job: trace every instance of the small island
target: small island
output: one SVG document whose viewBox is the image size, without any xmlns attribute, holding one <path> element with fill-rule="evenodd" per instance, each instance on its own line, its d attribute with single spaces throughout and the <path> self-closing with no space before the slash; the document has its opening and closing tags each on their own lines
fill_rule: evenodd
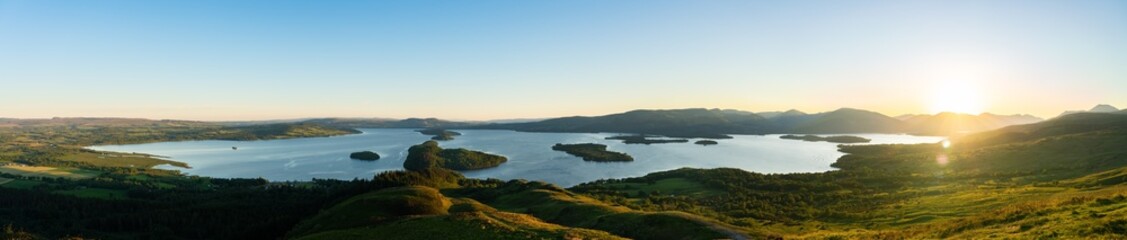
<svg viewBox="0 0 1127 240">
<path fill-rule="evenodd" d="M 360 160 L 370 161 L 379 160 L 381 156 L 374 152 L 370 151 L 363 151 L 359 152 L 354 152 L 350 154 L 350 159 Z"/>
<path fill-rule="evenodd" d="M 717 141 L 711 140 L 698 140 L 700 141 L 696 141 L 695 144 L 702 145 L 702 146 L 717 145 L 718 143 Z"/>
<path fill-rule="evenodd" d="M 835 143 L 867 143 L 872 140 L 863 137 L 843 135 L 823 137 L 814 135 L 784 135 L 779 138 L 784 139 L 799 140 L 815 142 L 821 141 Z"/>
<path fill-rule="evenodd" d="M 459 136 L 462 134 L 460 133 L 443 129 L 424 129 L 422 130 L 418 130 L 421 134 L 428 135 L 432 136 L 431 140 L 440 140 L 444 141 L 449 140 L 453 140 L 455 136 Z"/>
<path fill-rule="evenodd" d="M 507 161 L 506 157 L 486 153 L 478 151 L 474 151 L 460 148 L 456 149 L 444 149 L 440 147 L 436 141 L 431 140 L 418 145 L 413 146 L 408 149 L 408 155 L 403 165 L 405 169 L 415 171 L 437 168 L 442 168 L 454 170 L 471 170 L 495 167 Z"/>
<path fill-rule="evenodd" d="M 628 154 L 606 150 L 606 145 L 592 143 L 570 144 L 561 144 L 557 143 L 552 148 L 553 150 L 566 152 L 567 153 L 581 158 L 586 161 L 607 162 L 617 162 L 634 161 L 633 157 L 629 156 Z"/>
<path fill-rule="evenodd" d="M 620 140 L 627 144 L 646 144 L 675 143 L 685 143 L 689 141 L 688 139 L 656 139 L 652 138 L 658 136 L 644 135 L 620 135 L 616 136 L 607 137 L 604 139 L 611 140 Z"/>
</svg>

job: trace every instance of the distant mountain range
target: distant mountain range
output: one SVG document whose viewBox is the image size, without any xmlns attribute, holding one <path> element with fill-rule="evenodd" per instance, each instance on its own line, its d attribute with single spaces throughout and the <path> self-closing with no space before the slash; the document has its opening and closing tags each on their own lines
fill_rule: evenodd
<svg viewBox="0 0 1127 240">
<path fill-rule="evenodd" d="M 486 124 L 483 122 L 465 122 L 444 120 L 433 118 L 418 118 L 398 119 L 376 118 L 318 118 L 301 121 L 305 123 L 312 123 L 332 126 L 354 128 L 458 128 Z"/>
<path fill-rule="evenodd" d="M 925 135 L 954 135 L 995 129 L 1012 125 L 1035 123 L 1043 120 L 1029 115 L 999 115 L 986 113 L 977 115 L 946 113 L 931 115 L 907 115 L 894 118 L 875 112 L 849 108 L 844 108 L 828 112 L 809 114 L 796 110 L 754 113 L 745 111 L 696 108 L 692 109 L 658 110 L 638 110 L 602 116 L 588 117 L 577 116 L 552 119 L 535 122 L 479 125 L 471 128 L 500 129 L 534 132 L 610 132 L 663 135 L 673 137 L 726 138 L 726 134 L 769 134 L 792 133 L 816 134 L 879 133 L 905 133 Z"/>
<path fill-rule="evenodd" d="M 1088 110 L 1083 110 L 1065 111 L 1057 117 L 1078 113 L 1114 113 L 1127 114 L 1127 109 L 1121 110 L 1113 106 L 1105 104 L 1100 104 Z"/>
<path fill-rule="evenodd" d="M 579 116 L 550 119 L 536 122 L 480 125 L 474 128 L 495 129 L 503 129 L 532 132 L 614 132 L 652 134 L 676 137 L 697 137 L 722 138 L 727 134 L 759 134 L 771 132 L 772 125 L 769 120 L 754 113 L 734 110 L 704 109 L 679 109 L 675 110 L 636 110 L 628 112 L 594 117 L 587 117 Z"/>
<path fill-rule="evenodd" d="M 945 112 L 934 115 L 914 115 L 897 117 L 904 122 L 905 126 L 909 133 L 929 135 L 956 135 L 966 133 L 983 131 L 1001 128 L 1006 126 L 1015 125 L 1028 124 L 1043 121 L 1043 119 L 1028 115 L 998 115 L 987 113 L 976 115 L 962 114 Z"/>
<path fill-rule="evenodd" d="M 1065 115 L 1035 124 L 1018 125 L 1005 127 L 997 130 L 972 134 L 957 139 L 961 144 L 973 147 L 978 147 L 1033 140 L 1053 136 L 1060 136 L 1085 132 L 1116 131 L 1127 130 L 1127 111 L 1096 112 L 1079 112 Z"/>
<path fill-rule="evenodd" d="M 796 110 L 757 113 L 737 110 L 693 108 L 689 109 L 655 110 L 637 110 L 601 116 L 579 116 L 545 119 L 520 119 L 489 121 L 454 121 L 431 118 L 390 119 L 386 118 L 319 118 L 263 121 L 219 122 L 220 125 L 233 126 L 272 124 L 294 124 L 307 123 L 342 128 L 434 128 L 457 129 L 499 129 L 532 132 L 602 132 L 661 135 L 672 137 L 701 138 L 728 138 L 727 134 L 844 134 L 867 133 L 905 133 L 909 134 L 954 136 L 1002 128 L 1007 126 L 1036 123 L 1044 120 L 1030 115 L 1001 115 L 986 113 L 976 115 L 951 113 L 904 115 L 892 117 L 879 113 L 860 109 L 844 108 L 832 111 L 811 114 Z M 0 119 L 0 127 L 42 122 L 71 125 L 95 122 L 121 124 L 149 124 L 156 122 L 167 124 L 216 124 L 192 121 L 131 119 L 121 118 Z M 1060 116 L 1082 113 L 1100 113 L 1127 114 L 1127 110 L 1122 110 L 1102 103 L 1086 111 L 1067 111 Z"/>
<path fill-rule="evenodd" d="M 847 108 L 843 108 L 834 111 L 814 114 L 781 116 L 776 118 L 771 119 L 775 126 L 770 133 L 793 133 L 816 134 L 864 133 L 899 133 L 904 131 L 904 125 L 900 120 L 875 112 L 857 109 Z"/>
</svg>

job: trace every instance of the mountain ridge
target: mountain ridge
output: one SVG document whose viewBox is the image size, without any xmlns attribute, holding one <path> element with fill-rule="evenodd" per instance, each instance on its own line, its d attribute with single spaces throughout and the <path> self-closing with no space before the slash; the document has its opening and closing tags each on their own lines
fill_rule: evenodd
<svg viewBox="0 0 1127 240">
<path fill-rule="evenodd" d="M 479 129 L 500 129 L 531 132 L 603 132 L 662 135 L 672 137 L 703 138 L 728 138 L 727 134 L 846 134 L 869 133 L 902 133 L 928 135 L 955 135 L 1001 128 L 1006 126 L 1039 122 L 1043 120 L 1027 114 L 1003 115 L 985 113 L 977 115 L 946 113 L 931 115 L 903 115 L 895 118 L 876 112 L 852 108 L 843 108 L 832 111 L 809 114 L 794 109 L 782 112 L 767 112 L 757 113 L 744 111 L 698 108 L 687 109 L 637 110 L 599 116 L 576 116 L 547 119 L 542 121 L 522 123 L 494 123 L 468 127 Z"/>
<path fill-rule="evenodd" d="M 85 122 L 119 122 L 123 124 L 145 124 L 150 122 L 242 126 L 287 123 L 310 123 L 341 128 L 433 128 L 456 129 L 498 129 L 531 132 L 559 132 L 590 133 L 599 132 L 662 135 L 672 137 L 703 138 L 730 138 L 729 134 L 845 134 L 878 133 L 954 136 L 1001 128 L 1007 126 L 1040 122 L 1044 119 L 1025 114 L 1006 115 L 986 113 L 976 115 L 944 112 L 935 114 L 908 114 L 892 117 L 874 111 L 852 108 L 842 108 L 826 112 L 808 113 L 795 109 L 785 111 L 753 112 L 733 109 L 705 108 L 686 108 L 682 109 L 641 109 L 596 116 L 572 116 L 555 118 L 488 121 L 457 121 L 430 117 L 398 119 L 388 118 L 307 118 L 283 120 L 216 122 L 177 120 L 153 120 L 137 118 L 77 118 L 21 119 L 0 118 L 0 127 L 18 125 L 29 122 L 55 122 L 61 124 L 81 124 Z M 1100 104 L 1087 111 L 1071 111 L 1066 113 L 1098 111 L 1102 112 L 1123 113 L 1127 112 L 1105 104 Z"/>
</svg>

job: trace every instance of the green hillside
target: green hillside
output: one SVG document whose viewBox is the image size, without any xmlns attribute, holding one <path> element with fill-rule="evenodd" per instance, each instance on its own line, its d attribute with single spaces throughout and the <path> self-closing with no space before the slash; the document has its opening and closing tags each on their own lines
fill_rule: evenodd
<svg viewBox="0 0 1127 240">
<path fill-rule="evenodd" d="M 378 236 L 389 239 L 414 239 L 438 236 L 453 239 L 513 239 L 544 238 L 619 239 L 623 237 L 638 239 L 706 239 L 746 237 L 749 230 L 736 227 L 703 217 L 677 212 L 655 212 L 639 211 L 613 205 L 573 193 L 553 185 L 540 182 L 465 179 L 455 172 L 438 168 L 419 171 L 393 171 L 379 174 L 371 184 L 377 190 L 357 195 L 327 208 L 317 215 L 304 221 L 293 229 L 287 236 L 297 239 L 334 239 Z"/>
<path fill-rule="evenodd" d="M 1121 131 L 1127 128 L 1127 115 L 1106 113 L 1075 113 L 1048 120 L 1039 124 L 1018 125 L 1006 127 L 998 130 L 973 134 L 958 139 L 957 143 L 969 147 L 975 147 L 1027 141 L 1054 136 L 1101 131 Z"/>
<path fill-rule="evenodd" d="M 571 228 L 544 222 L 534 217 L 524 214 L 499 211 L 469 198 L 450 198 L 445 196 L 436 189 L 422 186 L 411 186 L 384 189 L 350 198 L 326 210 L 297 226 L 288 236 L 295 239 L 349 239 L 377 237 L 381 239 L 527 239 L 531 238 L 546 239 L 578 238 L 583 239 L 624 239 L 605 232 L 587 229 Z"/>
<path fill-rule="evenodd" d="M 953 140 L 952 147 L 946 148 L 939 144 L 841 146 L 841 151 L 848 153 L 832 165 L 840 170 L 821 173 L 797 174 L 759 174 L 736 169 L 682 169 L 650 174 L 644 177 L 613 180 L 602 180 L 577 186 L 571 190 L 636 209 L 655 210 L 677 210 L 715 218 L 734 225 L 765 231 L 776 236 L 822 238 L 883 238 L 1012 237 L 1017 238 L 1123 236 L 1123 221 L 1116 220 L 1126 212 L 1127 177 L 1127 130 L 1120 116 L 1105 114 L 1067 118 L 1009 128 Z M 997 138 L 1015 132 L 1022 134 L 1015 138 Z M 692 188 L 677 187 L 685 185 L 700 186 Z"/>
</svg>

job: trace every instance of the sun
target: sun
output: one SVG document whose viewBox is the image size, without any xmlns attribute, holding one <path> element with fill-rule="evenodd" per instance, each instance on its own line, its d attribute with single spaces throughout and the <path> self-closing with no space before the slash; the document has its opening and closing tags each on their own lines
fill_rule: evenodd
<svg viewBox="0 0 1127 240">
<path fill-rule="evenodd" d="M 972 82 L 960 80 L 949 80 L 939 82 L 937 87 L 933 89 L 933 97 L 931 101 L 931 113 L 949 112 L 971 114 L 979 114 L 983 112 L 984 108 L 982 97 L 977 87 Z"/>
</svg>

